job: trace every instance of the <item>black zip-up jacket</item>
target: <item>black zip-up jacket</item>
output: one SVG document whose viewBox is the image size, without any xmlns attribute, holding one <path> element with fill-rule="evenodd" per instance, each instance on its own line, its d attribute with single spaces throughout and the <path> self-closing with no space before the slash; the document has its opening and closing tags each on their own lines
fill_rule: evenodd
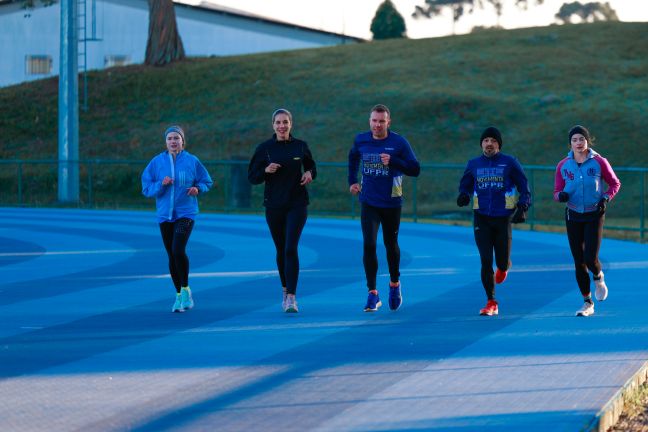
<svg viewBox="0 0 648 432">
<path fill-rule="evenodd" d="M 299 185 L 304 171 L 311 171 L 312 178 L 315 179 L 317 174 L 315 161 L 306 142 L 290 136 L 289 140 L 283 141 L 278 141 L 274 133 L 272 138 L 258 145 L 251 159 L 248 169 L 248 180 L 253 184 L 260 184 L 265 182 L 264 199 L 263 205 L 268 208 L 289 208 L 309 205 L 308 191 L 305 186 Z M 272 174 L 265 173 L 265 168 L 271 163 L 278 163 L 282 167 Z"/>
</svg>

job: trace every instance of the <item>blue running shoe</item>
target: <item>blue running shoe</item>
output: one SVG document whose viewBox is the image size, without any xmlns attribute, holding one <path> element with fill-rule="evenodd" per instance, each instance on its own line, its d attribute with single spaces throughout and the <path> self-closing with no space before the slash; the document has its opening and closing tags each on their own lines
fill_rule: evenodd
<svg viewBox="0 0 648 432">
<path fill-rule="evenodd" d="M 176 296 L 176 298 L 174 304 L 172 308 L 172 312 L 177 313 L 184 312 L 184 308 L 182 306 L 182 298 L 180 293 L 179 292 Z"/>
<path fill-rule="evenodd" d="M 185 287 L 181 287 L 181 305 L 182 309 L 187 310 L 192 309 L 194 306 L 194 302 L 193 300 L 191 291 L 189 287 Z"/>
<path fill-rule="evenodd" d="M 374 312 L 378 310 L 378 308 L 382 306 L 377 290 L 371 290 L 373 291 L 369 291 L 367 302 L 364 309 L 365 312 Z"/>
<path fill-rule="evenodd" d="M 389 305 L 390 309 L 394 311 L 399 309 L 402 303 L 401 285 L 399 281 L 399 285 L 395 287 L 391 286 L 388 288 L 390 289 L 389 294 Z"/>
</svg>

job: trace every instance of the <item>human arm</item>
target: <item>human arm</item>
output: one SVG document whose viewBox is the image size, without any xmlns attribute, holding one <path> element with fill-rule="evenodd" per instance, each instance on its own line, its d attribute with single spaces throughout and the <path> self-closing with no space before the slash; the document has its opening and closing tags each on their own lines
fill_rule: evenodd
<svg viewBox="0 0 648 432">
<path fill-rule="evenodd" d="M 564 191 L 566 184 L 565 180 L 562 175 L 561 171 L 566 159 L 564 159 L 558 164 L 556 168 L 554 180 L 554 184 L 553 199 L 559 202 L 567 202 L 569 199 L 569 194 Z"/>
<path fill-rule="evenodd" d="M 166 186 L 173 183 L 172 179 L 166 175 L 162 180 L 158 180 L 158 167 L 157 160 L 153 158 L 149 163 L 141 175 L 142 193 L 145 197 L 151 198 L 160 196 L 164 193 Z"/>
<path fill-rule="evenodd" d="M 213 181 L 210 176 L 207 170 L 201 162 L 196 158 L 196 165 L 195 169 L 196 173 L 196 177 L 193 186 L 188 189 L 187 193 L 190 195 L 195 196 L 201 193 L 205 193 L 209 191 L 213 185 Z"/>
<path fill-rule="evenodd" d="M 460 207 L 467 206 L 470 202 L 470 197 L 474 192 L 474 176 L 469 162 L 466 167 L 463 175 L 460 180 L 459 187 L 459 194 L 457 198 L 457 205 Z"/>
<path fill-rule="evenodd" d="M 250 161 L 248 168 L 248 179 L 251 184 L 260 184 L 264 182 L 266 178 L 266 169 L 269 165 L 269 156 L 267 151 L 261 143 L 256 149 Z"/>
<path fill-rule="evenodd" d="M 302 175 L 300 184 L 303 186 L 309 184 L 316 178 L 317 174 L 317 168 L 311 152 L 307 144 L 304 141 L 303 146 L 302 154 L 303 153 L 302 159 L 302 163 L 304 171 L 303 175 Z"/>
<path fill-rule="evenodd" d="M 348 185 L 351 186 L 358 183 L 358 174 L 361 155 L 355 142 L 348 154 Z"/>
<path fill-rule="evenodd" d="M 519 197 L 517 205 L 522 211 L 526 212 L 531 205 L 531 194 L 527 178 L 521 165 L 517 159 L 513 158 L 511 169 L 510 173 L 514 184 L 519 194 Z"/>
<path fill-rule="evenodd" d="M 605 198 L 609 201 L 613 199 L 620 189 L 621 183 L 619 179 L 616 175 L 608 161 L 604 157 L 597 156 L 596 158 L 599 163 L 601 167 L 601 176 L 605 182 L 609 187 L 603 195 L 604 199 Z"/>
<path fill-rule="evenodd" d="M 391 155 L 387 153 L 380 154 L 383 165 L 390 165 L 397 169 L 407 176 L 417 177 L 420 173 L 420 164 L 415 155 L 408 141 L 403 139 L 401 154 L 395 155 Z"/>
</svg>

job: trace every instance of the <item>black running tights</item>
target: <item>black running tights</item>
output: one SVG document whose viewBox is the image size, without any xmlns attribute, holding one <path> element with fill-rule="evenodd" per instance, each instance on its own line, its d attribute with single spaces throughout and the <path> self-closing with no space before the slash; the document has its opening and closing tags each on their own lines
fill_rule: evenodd
<svg viewBox="0 0 648 432">
<path fill-rule="evenodd" d="M 194 225 L 194 220 L 187 218 L 181 218 L 173 222 L 164 222 L 159 224 L 164 246 L 167 252 L 169 269 L 173 282 L 175 288 L 178 293 L 181 291 L 181 287 L 188 287 L 189 264 L 189 260 L 186 254 L 186 247 Z"/>
<path fill-rule="evenodd" d="M 510 264 L 510 258 L 512 235 L 510 217 L 506 216 L 500 217 L 495 217 L 483 215 L 475 211 L 474 214 L 474 235 L 476 244 L 479 252 L 481 263 L 481 280 L 488 299 L 495 299 L 495 290 L 493 266 L 493 252 L 495 256 L 495 263 L 498 269 L 502 271 L 507 271 Z"/>
<path fill-rule="evenodd" d="M 598 256 L 601 243 L 603 226 L 605 217 L 602 215 L 590 221 L 576 221 L 566 218 L 566 225 L 569 244 L 574 261 L 576 278 L 581 294 L 585 297 L 590 296 L 590 278 L 588 273 L 588 269 L 594 275 L 598 275 L 601 270 L 601 265 Z"/>
<path fill-rule="evenodd" d="M 363 261 L 366 277 L 368 290 L 372 290 L 376 289 L 376 281 L 378 268 L 377 249 L 377 236 L 380 225 L 382 224 L 383 241 L 386 251 L 387 260 L 391 282 L 396 283 L 399 281 L 400 273 L 399 269 L 400 261 L 400 250 L 398 242 L 398 237 L 401 215 L 401 207 L 389 208 L 384 208 L 376 207 L 363 203 L 361 209 L 361 224 L 364 244 Z"/>
<path fill-rule="evenodd" d="M 266 219 L 276 250 L 276 261 L 282 287 L 285 287 L 288 294 L 296 294 L 299 271 L 298 243 L 307 219 L 307 206 L 299 206 L 297 207 L 284 209 L 280 208 L 266 208 Z"/>
</svg>

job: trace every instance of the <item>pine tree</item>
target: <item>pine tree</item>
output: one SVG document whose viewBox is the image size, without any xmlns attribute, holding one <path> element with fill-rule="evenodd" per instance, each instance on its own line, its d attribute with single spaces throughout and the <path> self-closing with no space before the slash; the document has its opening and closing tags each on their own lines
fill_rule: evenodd
<svg viewBox="0 0 648 432">
<path fill-rule="evenodd" d="M 391 1 L 392 0 L 385 0 L 378 8 L 372 21 L 370 29 L 373 34 L 373 39 L 375 40 L 406 37 L 406 27 L 405 22 L 402 16 L 397 10 Z"/>
</svg>

